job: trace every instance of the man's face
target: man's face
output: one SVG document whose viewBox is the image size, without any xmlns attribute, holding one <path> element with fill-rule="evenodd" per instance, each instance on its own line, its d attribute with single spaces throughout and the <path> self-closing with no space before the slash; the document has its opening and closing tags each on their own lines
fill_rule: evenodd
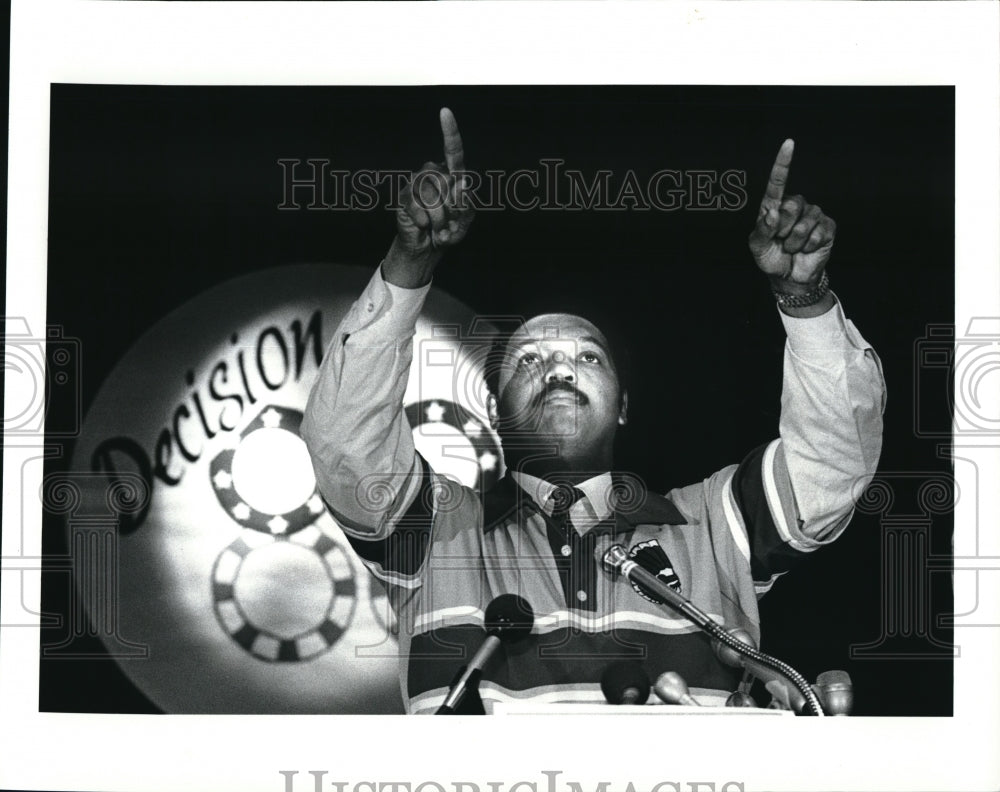
<svg viewBox="0 0 1000 792">
<path fill-rule="evenodd" d="M 544 440 L 546 445 L 557 445 L 564 461 L 609 466 L 616 428 L 625 422 L 625 411 L 616 368 L 605 336 L 588 320 L 569 314 L 545 314 L 529 320 L 511 339 L 507 347 L 499 380 L 498 418 L 501 433 L 506 443 L 520 438 Z"/>
</svg>

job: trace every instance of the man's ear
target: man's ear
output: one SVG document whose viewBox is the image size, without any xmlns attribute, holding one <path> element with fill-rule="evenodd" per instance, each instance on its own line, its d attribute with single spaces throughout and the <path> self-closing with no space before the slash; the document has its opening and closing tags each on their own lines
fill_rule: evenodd
<svg viewBox="0 0 1000 792">
<path fill-rule="evenodd" d="M 495 431 L 497 430 L 499 423 L 498 403 L 496 397 L 491 393 L 487 393 L 487 403 L 486 401 L 487 414 L 491 428 Z"/>
<path fill-rule="evenodd" d="M 628 399 L 628 395 L 627 391 L 623 391 L 621 395 L 619 416 L 618 419 L 618 424 L 622 426 L 626 425 L 627 421 Z"/>
</svg>

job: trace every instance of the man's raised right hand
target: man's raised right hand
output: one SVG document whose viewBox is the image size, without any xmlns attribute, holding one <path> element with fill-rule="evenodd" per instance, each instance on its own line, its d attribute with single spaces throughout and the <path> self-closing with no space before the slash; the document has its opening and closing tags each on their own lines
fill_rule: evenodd
<svg viewBox="0 0 1000 792">
<path fill-rule="evenodd" d="M 439 113 L 444 145 L 445 163 L 427 162 L 401 192 L 397 215 L 397 234 L 382 266 L 383 277 L 392 284 L 406 288 L 417 288 L 430 282 L 434 270 L 447 248 L 457 244 L 466 236 L 475 212 L 463 193 L 465 186 L 463 145 L 455 117 L 449 109 L 443 107 Z"/>
</svg>

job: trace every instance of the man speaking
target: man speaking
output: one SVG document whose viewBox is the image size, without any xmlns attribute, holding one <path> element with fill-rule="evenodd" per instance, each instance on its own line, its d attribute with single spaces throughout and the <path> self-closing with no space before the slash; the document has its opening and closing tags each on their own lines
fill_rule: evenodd
<svg viewBox="0 0 1000 792">
<path fill-rule="evenodd" d="M 615 434 L 629 421 L 623 350 L 613 335 L 582 316 L 554 312 L 531 318 L 506 337 L 487 365 L 489 420 L 501 439 L 507 475 L 484 497 L 434 472 L 415 450 L 403 407 L 417 319 L 436 267 L 447 249 L 463 241 L 472 221 L 462 142 L 453 114 L 441 110 L 445 163 L 427 163 L 403 191 L 395 239 L 379 269 L 333 336 L 306 409 L 301 433 L 312 455 L 319 490 L 361 559 L 385 586 L 399 622 L 402 697 L 410 713 L 436 712 L 457 675 L 484 644 L 484 617 L 491 602 L 505 593 L 522 596 L 535 612 L 530 636 L 498 647 L 465 711 L 490 710 L 499 702 L 602 702 L 601 674 L 621 659 L 635 659 L 652 679 L 669 670 L 681 674 L 697 702 L 720 705 L 738 684 L 737 672 L 720 662 L 699 627 L 658 603 L 652 590 L 602 569 L 598 558 L 613 544 L 715 620 L 760 640 L 757 600 L 781 574 L 842 532 L 880 457 L 884 390 L 878 358 L 842 312 L 825 272 L 834 242 L 835 223 L 817 206 L 783 194 L 794 146 L 787 140 L 778 152 L 749 242 L 751 255 L 770 282 L 787 335 L 778 438 L 695 484 L 657 495 L 614 463 Z"/>
</svg>

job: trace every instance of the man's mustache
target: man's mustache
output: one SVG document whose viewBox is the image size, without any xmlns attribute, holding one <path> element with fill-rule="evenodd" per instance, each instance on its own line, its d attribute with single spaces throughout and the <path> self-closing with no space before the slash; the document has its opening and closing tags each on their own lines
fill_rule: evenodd
<svg viewBox="0 0 1000 792">
<path fill-rule="evenodd" d="M 583 406 L 587 405 L 589 401 L 588 397 L 567 381 L 561 380 L 554 380 L 545 384 L 541 390 L 536 396 L 533 401 L 533 407 L 538 408 L 549 395 L 559 392 L 565 392 L 573 395 L 576 399 L 578 405 Z"/>
</svg>

